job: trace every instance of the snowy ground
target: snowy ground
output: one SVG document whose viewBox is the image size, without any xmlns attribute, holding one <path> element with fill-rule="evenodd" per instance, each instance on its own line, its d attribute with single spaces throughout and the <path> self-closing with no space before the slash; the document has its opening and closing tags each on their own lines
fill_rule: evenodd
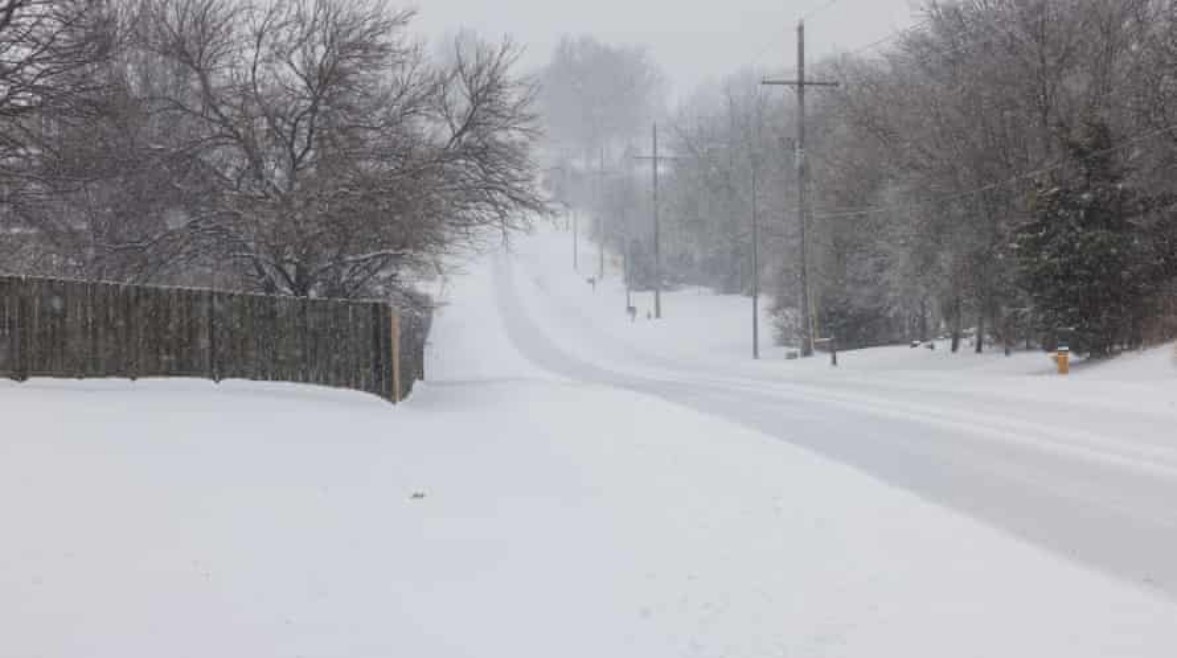
<svg viewBox="0 0 1177 658">
<path fill-rule="evenodd" d="M 884 350 L 847 356 L 836 374 L 815 362 L 748 362 L 730 311 L 743 301 L 688 293 L 668 296 L 665 323 L 628 323 L 607 281 L 595 294 L 554 255 L 559 235 L 524 241 L 516 258 L 473 266 L 437 320 L 427 383 L 398 409 L 361 394 L 293 386 L 189 381 L 0 383 L 0 657 L 275 656 L 594 656 L 1171 656 L 1177 648 L 1177 610 L 1163 565 L 1173 552 L 1174 406 L 1167 353 L 1085 370 L 1065 381 L 1039 374 L 1041 356 L 1006 361 L 982 356 L 963 369 L 939 352 Z M 1122 553 L 1141 556 L 1139 573 L 1119 564 Z M 1089 506 L 1109 490 L 1118 498 Z"/>
<path fill-rule="evenodd" d="M 1081 364 L 1070 378 L 1058 377 L 1044 354 L 953 353 L 896 347 L 842 353 L 836 370 L 823 359 L 790 362 L 771 357 L 756 363 L 747 358 L 747 313 L 743 327 L 716 311 L 716 304 L 748 301 L 675 293 L 664 299 L 664 320 L 632 323 L 622 312 L 625 295 L 613 273 L 594 292 L 567 266 L 566 235 L 548 232 L 520 245 L 514 258 L 501 261 L 497 270 L 499 308 L 516 345 L 529 357 L 564 375 L 647 394 L 733 421 L 846 464 L 1055 551 L 1130 580 L 1150 584 L 1177 598 L 1177 509 L 1170 503 L 1177 495 L 1177 366 L 1172 345 L 1104 364 Z M 708 335 L 706 342 L 682 338 Z"/>
<path fill-rule="evenodd" d="M 599 360 L 617 356 L 618 346 L 641 353 L 643 359 L 673 359 L 679 367 L 684 360 L 724 370 L 784 374 L 791 378 L 828 371 L 828 357 L 782 364 L 787 349 L 774 344 L 769 297 L 760 302 L 760 349 L 764 364 L 751 363 L 751 330 L 752 307 L 750 297 L 715 294 L 699 287 L 662 293 L 663 320 L 651 321 L 654 303 L 652 292 L 635 291 L 630 298 L 638 312 L 633 322 L 625 312 L 626 298 L 619 261 L 608 260 L 605 277 L 593 288 L 586 279 L 597 276 L 596 259 L 581 258 L 580 273 L 572 271 L 568 233 L 544 229 L 532 238 L 514 244 L 512 260 L 523 296 L 528 297 L 546 330 L 558 330 L 562 348 Z M 841 372 L 917 372 L 927 375 L 1054 375 L 1055 367 L 1049 356 L 1039 351 L 1016 351 L 1007 358 L 1000 349 L 987 348 L 982 354 L 974 354 L 972 340 L 967 338 L 960 353 L 951 354 L 948 340 L 937 340 L 935 351 L 903 345 L 839 353 Z M 1085 378 L 1137 382 L 1163 380 L 1177 384 L 1177 347 L 1172 344 L 1094 367 L 1076 362 L 1075 372 Z M 610 366 L 626 363 L 626 359 L 613 359 Z M 568 341 L 573 334 L 588 340 Z"/>
</svg>

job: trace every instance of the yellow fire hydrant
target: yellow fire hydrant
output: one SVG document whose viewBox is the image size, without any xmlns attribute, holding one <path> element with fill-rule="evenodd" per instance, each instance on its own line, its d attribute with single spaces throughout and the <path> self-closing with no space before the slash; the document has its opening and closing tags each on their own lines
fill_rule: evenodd
<svg viewBox="0 0 1177 658">
<path fill-rule="evenodd" d="M 1063 375 L 1069 374 L 1069 363 L 1070 351 L 1068 346 L 1063 346 L 1059 345 L 1057 349 L 1055 359 L 1057 366 L 1058 374 Z"/>
</svg>

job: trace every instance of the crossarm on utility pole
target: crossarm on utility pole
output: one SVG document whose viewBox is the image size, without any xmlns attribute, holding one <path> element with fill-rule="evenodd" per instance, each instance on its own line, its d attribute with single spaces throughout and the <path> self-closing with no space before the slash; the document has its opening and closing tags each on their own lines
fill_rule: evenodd
<svg viewBox="0 0 1177 658">
<path fill-rule="evenodd" d="M 830 81 L 820 81 L 808 80 L 804 81 L 794 80 L 766 79 L 761 80 L 761 85 L 772 86 L 783 86 L 798 87 L 802 86 L 809 87 L 838 87 L 841 83 Z"/>
<path fill-rule="evenodd" d="M 809 276 L 809 263 L 807 235 L 808 214 L 807 197 L 808 168 L 805 149 L 805 121 L 806 117 L 805 92 L 808 87 L 836 87 L 839 83 L 830 81 L 808 80 L 805 74 L 805 40 L 804 21 L 798 22 L 797 80 L 763 80 L 762 85 L 789 86 L 796 88 L 798 104 L 796 151 L 797 177 L 798 220 L 800 243 L 800 284 L 801 290 L 800 301 L 802 321 L 802 356 L 812 356 L 814 349 L 814 314 L 811 307 Z"/>
<path fill-rule="evenodd" d="M 652 167 L 653 244 L 654 256 L 654 284 L 655 318 L 659 320 L 662 316 L 661 309 L 661 296 L 662 280 L 660 260 L 660 229 L 658 196 L 659 174 L 659 166 L 663 160 L 675 160 L 682 159 L 676 156 L 660 155 L 658 148 L 658 138 L 657 123 L 652 126 L 652 155 L 636 155 L 632 157 L 636 160 L 650 162 Z"/>
</svg>

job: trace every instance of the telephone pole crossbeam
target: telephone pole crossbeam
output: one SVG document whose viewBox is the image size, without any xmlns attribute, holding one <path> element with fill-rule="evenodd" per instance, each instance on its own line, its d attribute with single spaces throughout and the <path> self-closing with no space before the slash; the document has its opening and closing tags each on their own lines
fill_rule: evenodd
<svg viewBox="0 0 1177 658">
<path fill-rule="evenodd" d="M 766 79 L 760 84 L 772 86 L 789 86 L 796 89 L 798 105 L 796 150 L 798 215 L 800 246 L 800 266 L 802 333 L 802 356 L 812 356 L 814 349 L 814 320 L 810 301 L 809 266 L 809 255 L 807 243 L 808 205 L 807 195 L 808 169 L 805 147 L 806 89 L 810 87 L 827 88 L 840 86 L 838 82 L 807 79 L 805 73 L 805 39 L 804 20 L 798 22 L 797 57 L 797 79 L 793 80 Z"/>
</svg>

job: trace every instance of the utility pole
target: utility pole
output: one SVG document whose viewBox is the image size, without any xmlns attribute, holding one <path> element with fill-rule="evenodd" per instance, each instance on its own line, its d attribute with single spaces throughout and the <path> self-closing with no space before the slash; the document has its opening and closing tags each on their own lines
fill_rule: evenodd
<svg viewBox="0 0 1177 658">
<path fill-rule="evenodd" d="M 655 313 L 655 319 L 661 319 L 661 292 L 662 282 L 660 260 L 660 231 L 658 185 L 659 161 L 657 125 L 656 121 L 652 126 L 652 167 L 653 237 L 654 259 Z"/>
<path fill-rule="evenodd" d="M 653 269 L 654 287 L 655 318 L 661 319 L 661 296 L 662 278 L 660 260 L 660 229 L 658 196 L 659 178 L 659 167 L 661 159 L 670 159 L 659 155 L 657 123 L 652 125 L 652 156 L 634 156 L 636 160 L 650 161 L 652 170 L 653 237 L 654 265 Z"/>
<path fill-rule="evenodd" d="M 621 251 L 624 283 L 625 289 L 625 305 L 627 315 L 632 305 L 632 268 L 633 264 L 630 234 L 631 228 L 628 213 L 628 204 L 622 204 L 621 224 L 623 228 L 621 238 Z M 628 199 L 628 186 L 631 182 L 628 170 L 625 177 L 626 184 L 625 193 Z"/>
<path fill-rule="evenodd" d="M 754 99 L 755 105 L 752 120 L 755 124 L 747 131 L 750 172 L 751 266 L 752 328 L 752 353 L 754 361 L 759 359 L 759 266 L 758 241 L 759 237 L 758 206 L 758 173 L 759 161 L 757 148 L 759 141 L 762 118 L 759 94 Z M 735 139 L 736 131 L 735 110 L 733 100 L 729 90 L 728 100 L 729 112 L 729 134 Z M 729 170 L 734 177 L 735 168 L 734 155 L 736 149 L 734 143 L 729 148 Z"/>
<path fill-rule="evenodd" d="M 603 220 L 603 216 L 604 212 L 603 207 L 604 167 L 604 147 L 601 146 L 599 153 L 597 179 L 598 183 L 597 188 L 597 209 L 598 215 L 596 219 L 598 234 L 598 269 L 597 282 L 603 281 L 604 276 L 604 266 L 605 262 L 604 253 L 604 247 L 606 238 L 605 227 Z"/>
<path fill-rule="evenodd" d="M 800 269 L 802 329 L 802 356 L 812 356 L 814 344 L 814 321 L 810 298 L 811 294 L 809 282 L 809 262 L 807 241 L 808 205 L 807 199 L 808 165 L 805 147 L 806 88 L 811 87 L 838 87 L 838 82 L 807 80 L 805 73 L 805 29 L 803 20 L 798 22 L 797 33 L 797 80 L 764 80 L 761 84 L 795 87 L 798 102 L 796 152 L 798 217 L 800 244 Z"/>
<path fill-rule="evenodd" d="M 626 309 L 628 314 L 630 308 L 633 306 L 632 301 L 632 246 L 627 237 L 624 252 L 624 269 L 626 300 Z"/>
<path fill-rule="evenodd" d="M 759 359 L 759 288 L 758 223 L 756 195 L 757 191 L 757 166 L 753 164 L 751 184 L 752 188 L 752 297 L 752 330 L 753 356 L 754 360 Z"/>
<path fill-rule="evenodd" d="M 752 284 L 752 335 L 753 355 L 754 361 L 759 359 L 759 251 L 758 190 L 758 179 L 759 159 L 756 149 L 759 142 L 760 110 L 759 99 L 757 99 L 756 112 L 756 138 L 753 142 L 750 154 L 751 158 L 751 202 Z"/>
</svg>

